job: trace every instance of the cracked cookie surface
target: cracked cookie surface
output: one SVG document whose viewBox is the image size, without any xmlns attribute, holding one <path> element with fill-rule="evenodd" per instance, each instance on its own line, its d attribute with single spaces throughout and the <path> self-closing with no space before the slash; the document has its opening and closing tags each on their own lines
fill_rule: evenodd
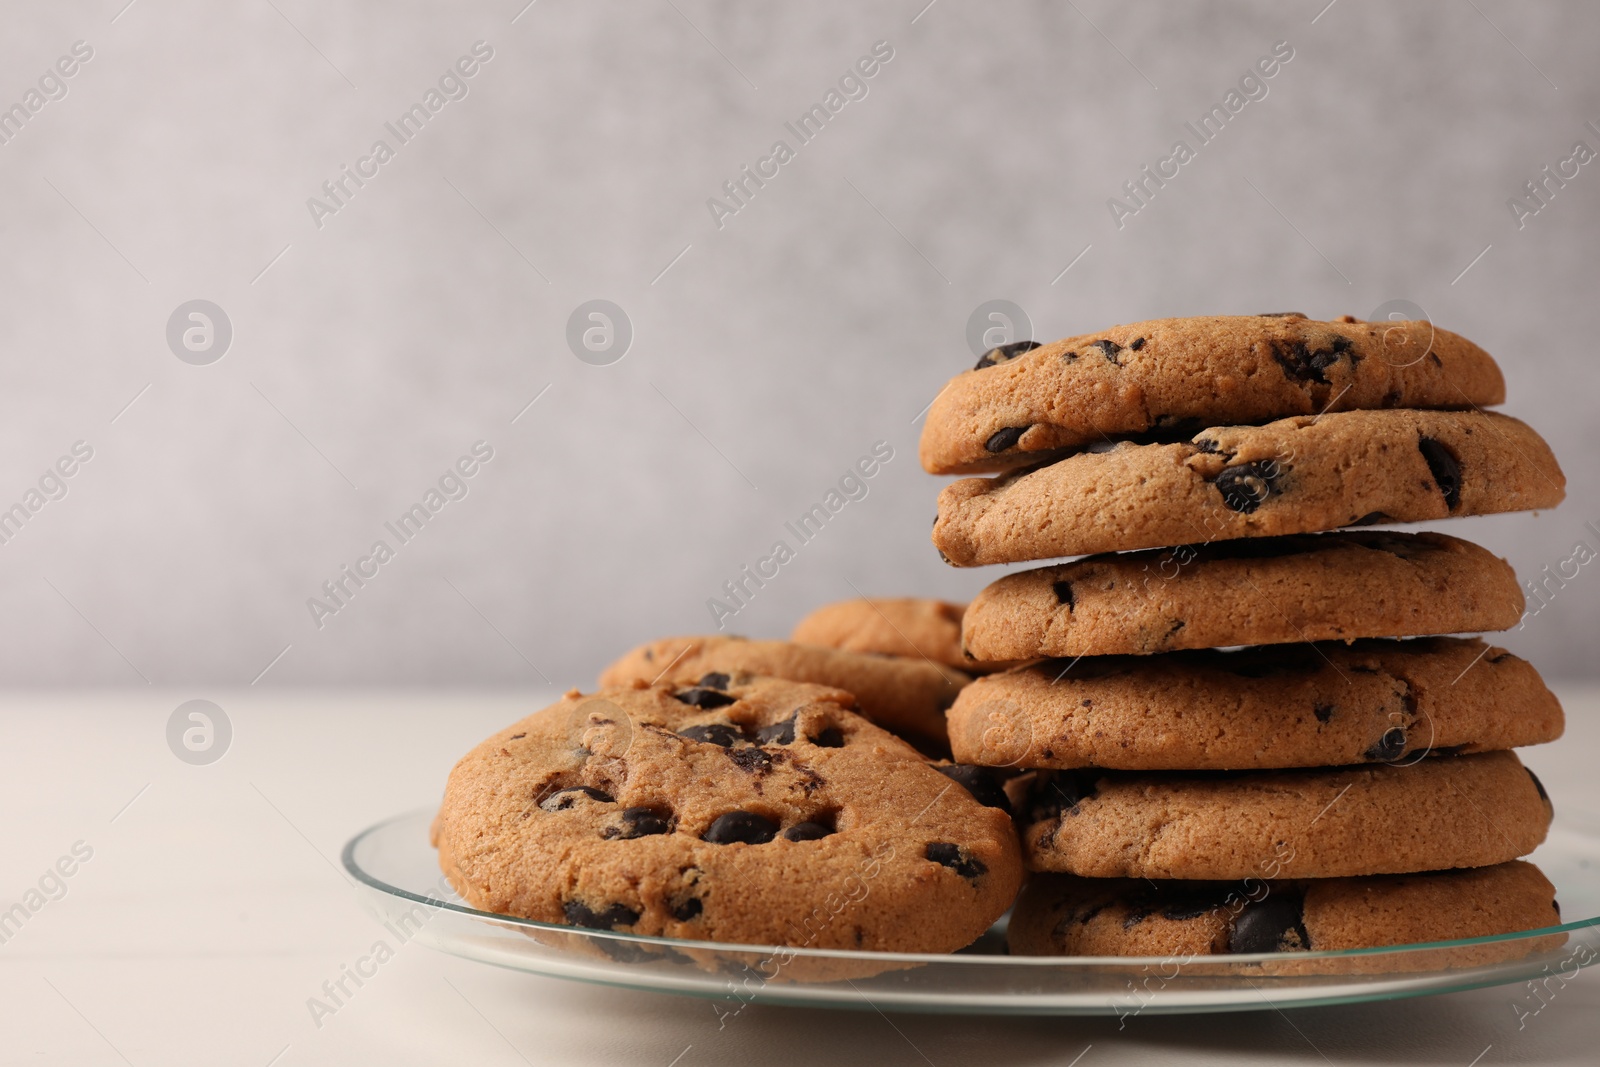
<svg viewBox="0 0 1600 1067">
<path fill-rule="evenodd" d="M 453 768 L 432 834 L 444 872 L 471 906 L 551 923 L 660 936 L 801 947 L 920 952 L 949 952 L 973 941 L 1011 904 L 1021 879 L 1018 843 L 1009 812 L 984 804 L 905 743 L 854 713 L 848 692 L 774 679 L 712 674 L 693 684 L 622 687 L 569 695 L 482 742 Z"/>
<path fill-rule="evenodd" d="M 987 352 L 976 367 L 953 378 L 931 404 L 918 449 L 924 469 L 936 474 L 993 472 L 1032 462 L 1062 450 L 1143 434 L 1173 434 L 1218 425 L 1261 422 L 1328 411 L 1387 408 L 1466 409 L 1503 403 L 1505 382 L 1492 357 L 1468 340 L 1423 321 L 1362 322 L 1349 317 L 1327 322 L 1291 313 L 1278 315 L 1194 317 L 1134 323 L 1041 345 L 1026 341 Z"/>
</svg>

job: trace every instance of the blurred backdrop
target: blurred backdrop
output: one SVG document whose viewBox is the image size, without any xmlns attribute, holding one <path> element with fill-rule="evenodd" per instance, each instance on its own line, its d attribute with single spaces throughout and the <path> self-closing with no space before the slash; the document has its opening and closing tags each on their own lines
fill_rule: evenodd
<svg viewBox="0 0 1600 1067">
<path fill-rule="evenodd" d="M 1567 569 L 1508 645 L 1554 677 L 1595 677 L 1600 570 L 1569 562 L 1579 541 L 1600 551 L 1600 426 L 1590 325 L 1600 204 L 1599 7 L 1573 2 L 1137 4 L 1092 0 L 996 3 L 464 2 L 107 0 L 6 5 L 0 57 L 0 338 L 0 538 L 0 683 L 11 685 L 446 683 L 585 685 L 623 647 L 664 633 L 712 630 L 711 598 L 736 609 L 729 631 L 779 636 L 811 605 L 860 593 L 968 597 L 1000 571 L 948 569 L 927 542 L 938 487 L 914 459 L 922 409 L 980 342 L 1055 337 L 1149 317 L 1290 310 L 1364 316 L 1399 300 L 1487 347 L 1506 368 L 1510 411 L 1547 435 L 1570 477 L 1568 502 L 1552 513 L 1471 519 L 1448 527 L 1508 557 L 1526 580 Z M 865 455 L 882 460 L 816 536 L 742 605 L 723 592 Z M 1182 139 L 1192 151 L 1160 185 L 1147 177 Z"/>
</svg>

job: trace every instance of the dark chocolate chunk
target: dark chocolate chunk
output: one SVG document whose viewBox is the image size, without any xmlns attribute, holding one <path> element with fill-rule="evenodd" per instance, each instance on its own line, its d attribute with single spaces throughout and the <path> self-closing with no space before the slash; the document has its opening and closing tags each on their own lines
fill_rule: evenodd
<svg viewBox="0 0 1600 1067">
<path fill-rule="evenodd" d="M 1277 491 L 1277 479 L 1280 472 L 1275 460 L 1248 462 L 1224 469 L 1218 476 L 1214 483 L 1221 494 L 1224 503 L 1232 510 L 1243 513 L 1251 513 Z"/>
<path fill-rule="evenodd" d="M 649 806 L 637 806 L 625 809 L 621 814 L 623 825 L 620 835 L 621 840 L 671 833 L 671 816 Z"/>
<path fill-rule="evenodd" d="M 725 691 L 731 682 L 728 674 L 721 672 L 711 672 L 704 675 L 697 684 L 699 687 Z"/>
<path fill-rule="evenodd" d="M 540 804 L 541 809 L 551 812 L 569 810 L 575 802 L 583 797 L 604 803 L 614 803 L 614 798 L 601 790 L 585 786 L 579 786 L 562 789 L 545 798 Z"/>
<path fill-rule="evenodd" d="M 1405 752 L 1407 742 L 1406 733 L 1403 728 L 1395 727 L 1386 731 L 1377 742 L 1366 751 L 1365 756 L 1368 760 L 1387 761 L 1396 759 Z"/>
<path fill-rule="evenodd" d="M 975 880 L 987 872 L 987 866 L 979 859 L 972 856 L 959 846 L 953 843 L 943 842 L 933 842 L 926 845 L 925 858 L 948 868 L 964 878 Z"/>
<path fill-rule="evenodd" d="M 1255 953 L 1310 950 L 1312 945 L 1305 929 L 1301 897 L 1279 890 L 1260 900 L 1246 904 L 1234 920 L 1228 946 L 1230 953 Z"/>
<path fill-rule="evenodd" d="M 698 898 L 690 897 L 672 906 L 671 913 L 676 920 L 686 922 L 700 915 L 703 910 L 703 902 Z"/>
<path fill-rule="evenodd" d="M 1065 580 L 1060 580 L 1053 583 L 1052 587 L 1059 604 L 1067 606 L 1069 610 L 1075 607 L 1075 598 L 1071 583 Z"/>
<path fill-rule="evenodd" d="M 1380 510 L 1367 513 L 1347 525 L 1359 527 L 1379 524 L 1391 521 L 1390 515 Z"/>
<path fill-rule="evenodd" d="M 1440 490 L 1450 511 L 1454 511 L 1460 506 L 1461 470 L 1458 459 L 1444 444 L 1430 437 L 1419 436 L 1418 447 L 1428 466 L 1433 479 Z"/>
<path fill-rule="evenodd" d="M 729 749 L 727 753 L 730 759 L 744 771 L 757 774 L 769 772 L 773 763 L 773 756 L 760 748 L 751 746 L 747 747 Z"/>
<path fill-rule="evenodd" d="M 1274 357 L 1289 378 L 1297 381 L 1330 384 L 1324 371 L 1352 350 L 1352 343 L 1345 337 L 1334 337 L 1327 348 L 1313 349 L 1304 341 L 1288 343 L 1278 342 L 1274 344 Z"/>
<path fill-rule="evenodd" d="M 1320 703 L 1314 706 L 1313 711 L 1315 718 L 1321 723 L 1326 723 L 1330 721 L 1335 709 L 1334 705 L 1328 704 Z"/>
<path fill-rule="evenodd" d="M 1010 804 L 1003 787 L 1001 776 L 992 768 L 967 765 L 953 764 L 933 768 L 963 787 L 981 804 L 1010 812 Z"/>
<path fill-rule="evenodd" d="M 1133 351 L 1140 351 L 1146 342 L 1146 338 L 1140 337 L 1133 340 L 1127 347 Z"/>
<path fill-rule="evenodd" d="M 1030 428 L 1029 426 L 1003 428 L 992 435 L 985 443 L 986 450 L 991 453 L 1003 452 L 1015 446 L 1019 438 Z"/>
<path fill-rule="evenodd" d="M 771 841 L 779 830 L 777 824 L 762 816 L 749 812 L 736 810 L 720 816 L 712 822 L 702 837 L 706 841 L 718 844 L 744 843 L 751 844 L 761 844 Z"/>
<path fill-rule="evenodd" d="M 834 748 L 843 747 L 845 740 L 842 732 L 836 726 L 827 726 L 816 735 L 808 738 L 811 743 L 819 747 Z"/>
<path fill-rule="evenodd" d="M 508 739 L 512 740 L 521 739 L 526 737 L 526 733 L 524 732 L 513 735 Z"/>
<path fill-rule="evenodd" d="M 1307 318 L 1303 313 L 1290 311 L 1292 312 L 1262 313 L 1258 313 L 1257 317 L 1301 318 Z"/>
<path fill-rule="evenodd" d="M 1550 798 L 1545 788 L 1540 780 L 1534 772 L 1530 769 L 1525 768 L 1537 791 L 1540 798 L 1548 803 Z"/>
<path fill-rule="evenodd" d="M 698 686 L 680 691 L 674 695 L 676 699 L 684 703 L 707 710 L 732 704 L 736 702 L 737 698 L 714 689 L 704 688 Z"/>
<path fill-rule="evenodd" d="M 800 842 L 816 840 L 831 835 L 834 831 L 822 823 L 810 821 L 806 821 L 794 825 L 783 831 L 783 837 L 788 841 Z"/>
<path fill-rule="evenodd" d="M 712 744 L 725 748 L 730 748 L 738 741 L 742 739 L 742 734 L 735 726 L 721 723 L 712 723 L 689 726 L 679 731 L 678 736 L 693 741 Z"/>
<path fill-rule="evenodd" d="M 1099 348 L 1107 361 L 1115 365 L 1121 366 L 1118 354 L 1123 350 L 1121 346 L 1109 340 L 1103 339 L 1092 342 L 1090 346 Z"/>
<path fill-rule="evenodd" d="M 757 733 L 757 743 L 764 745 L 768 744 L 787 745 L 793 743 L 795 735 L 796 715 L 792 714 L 789 718 L 779 723 L 760 728 Z"/>
<path fill-rule="evenodd" d="M 615 903 L 598 912 L 580 901 L 566 901 L 563 906 L 564 915 L 568 924 L 587 928 L 609 930 L 622 926 L 630 926 L 638 920 L 640 913 L 620 903 Z"/>
<path fill-rule="evenodd" d="M 974 369 L 979 370 L 1006 362 L 1018 356 L 1041 346 L 1040 342 L 1030 340 L 1014 342 L 996 347 L 984 353 L 977 362 Z"/>
</svg>

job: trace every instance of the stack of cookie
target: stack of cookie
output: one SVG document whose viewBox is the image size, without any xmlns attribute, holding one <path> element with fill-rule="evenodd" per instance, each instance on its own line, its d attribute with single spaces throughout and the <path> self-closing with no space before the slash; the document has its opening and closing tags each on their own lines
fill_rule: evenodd
<svg viewBox="0 0 1600 1067">
<path fill-rule="evenodd" d="M 1421 322 L 1316 321 L 1289 314 L 1149 321 L 1041 346 L 1028 341 L 992 351 L 948 384 L 929 410 L 920 457 L 931 474 L 996 472 L 943 490 L 932 540 L 949 563 L 966 566 L 1089 555 L 1088 559 L 1009 574 L 986 588 L 964 612 L 963 649 L 975 665 L 1040 661 L 972 682 L 948 712 L 955 760 L 1027 773 L 1029 794 L 1018 821 L 1031 880 L 1009 928 L 1012 951 L 1033 954 L 1213 953 L 1354 948 L 1504 933 L 1557 923 L 1551 883 L 1521 858 L 1543 841 L 1552 813 L 1546 793 L 1510 749 L 1559 737 L 1563 713 L 1531 665 L 1474 637 L 1435 636 L 1507 629 L 1519 622 L 1524 598 L 1508 565 L 1480 547 L 1448 535 L 1345 529 L 1554 506 L 1564 497 L 1564 478 L 1545 441 L 1519 420 L 1480 409 L 1503 401 L 1503 380 L 1491 357 L 1469 341 Z"/>
</svg>

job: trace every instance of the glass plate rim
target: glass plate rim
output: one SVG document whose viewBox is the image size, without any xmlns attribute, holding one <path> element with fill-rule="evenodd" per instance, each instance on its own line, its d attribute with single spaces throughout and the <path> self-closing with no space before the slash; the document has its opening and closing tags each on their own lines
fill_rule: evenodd
<svg viewBox="0 0 1600 1067">
<path fill-rule="evenodd" d="M 354 834 L 340 850 L 341 866 L 362 885 L 386 895 L 480 921 L 617 942 L 726 952 L 779 953 L 808 958 L 970 966 L 1076 967 L 1162 965 L 1172 956 L 1021 956 L 975 953 L 904 953 L 838 949 L 821 949 L 673 938 L 556 924 L 480 910 L 464 904 L 427 897 L 388 883 L 362 868 L 355 860 L 355 849 L 367 838 L 401 821 L 431 817 L 432 808 L 417 808 L 384 818 Z M 1366 948 L 1285 953 L 1234 953 L 1218 958 L 1243 964 L 1282 961 L 1289 955 L 1295 960 L 1340 959 L 1404 954 L 1513 941 L 1573 932 L 1600 926 L 1600 914 L 1538 929 L 1460 939 Z"/>
</svg>

